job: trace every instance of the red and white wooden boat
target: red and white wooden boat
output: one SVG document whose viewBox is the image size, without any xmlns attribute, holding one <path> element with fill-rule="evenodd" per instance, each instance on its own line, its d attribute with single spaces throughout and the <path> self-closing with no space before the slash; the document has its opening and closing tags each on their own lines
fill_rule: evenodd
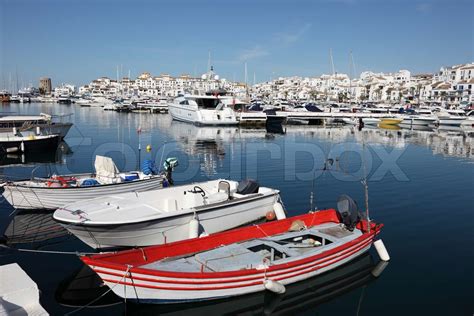
<svg viewBox="0 0 474 316">
<path fill-rule="evenodd" d="M 188 301 L 217 299 L 268 290 L 278 293 L 283 293 L 286 285 L 307 279 L 340 266 L 368 251 L 383 225 L 363 220 L 353 221 L 352 231 L 345 224 L 347 219 L 334 209 L 330 209 L 215 234 L 205 237 L 192 239 L 161 245 L 123 251 L 110 254 L 101 254 L 81 257 L 82 261 L 91 267 L 116 294 L 129 300 L 151 303 L 176 303 Z"/>
</svg>

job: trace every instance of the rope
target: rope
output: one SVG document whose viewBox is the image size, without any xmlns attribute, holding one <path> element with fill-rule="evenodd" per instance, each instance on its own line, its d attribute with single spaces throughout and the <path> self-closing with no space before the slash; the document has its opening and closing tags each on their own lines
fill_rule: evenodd
<svg viewBox="0 0 474 316">
<path fill-rule="evenodd" d="M 255 227 L 257 227 L 266 237 L 270 237 L 259 225 L 255 225 Z"/>
<path fill-rule="evenodd" d="M 91 305 L 96 302 L 107 294 L 117 285 L 124 280 L 127 275 L 128 274 L 131 267 L 132 266 L 128 265 L 124 275 L 123 275 L 121 279 L 120 279 L 111 287 L 109 287 L 109 289 L 101 295 L 87 304 L 77 309 L 65 314 L 66 315 L 70 315 L 74 314 L 79 311 L 80 311 L 85 308 L 90 306 Z M 126 302 L 126 296 L 125 298 L 125 304 Z M 123 286 L 126 288 L 126 285 Z"/>
<path fill-rule="evenodd" d="M 76 256 L 89 255 L 97 255 L 98 253 L 76 252 L 57 251 L 51 250 L 37 250 L 31 249 L 17 248 L 13 248 L 6 245 L 0 245 L 1 248 L 3 248 L 11 250 L 15 250 L 21 252 L 38 253 L 57 254 L 76 255 Z M 112 252 L 100 252 L 103 253 L 114 253 Z"/>
</svg>

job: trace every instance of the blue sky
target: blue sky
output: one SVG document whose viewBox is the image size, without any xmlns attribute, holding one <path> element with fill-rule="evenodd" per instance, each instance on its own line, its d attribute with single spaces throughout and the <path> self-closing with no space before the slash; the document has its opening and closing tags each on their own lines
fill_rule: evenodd
<svg viewBox="0 0 474 316">
<path fill-rule="evenodd" d="M 357 73 L 366 70 L 389 72 L 407 68 L 413 72 L 436 72 L 440 66 L 474 61 L 474 1 L 436 0 L 429 1 L 389 0 L 385 1 L 367 0 L 262 1 L 257 0 L 221 1 L 152 1 L 0 0 L 0 61 L 1 69 L 0 88 L 11 76 L 15 82 L 17 72 L 20 82 L 37 84 L 39 76 L 51 76 L 54 85 L 64 82 L 84 84 L 100 76 L 116 77 L 116 69 L 118 64 L 126 76 L 130 70 L 133 77 L 145 70 L 155 75 L 162 73 L 199 75 L 207 69 L 208 51 L 212 52 L 212 62 L 218 74 L 228 79 L 244 80 L 244 61 L 248 64 L 249 81 L 253 81 L 254 72 L 258 82 L 268 80 L 272 77 L 293 75 L 314 76 L 330 72 L 329 52 L 332 48 L 336 71 L 349 72 L 349 53 L 352 49 Z"/>
</svg>

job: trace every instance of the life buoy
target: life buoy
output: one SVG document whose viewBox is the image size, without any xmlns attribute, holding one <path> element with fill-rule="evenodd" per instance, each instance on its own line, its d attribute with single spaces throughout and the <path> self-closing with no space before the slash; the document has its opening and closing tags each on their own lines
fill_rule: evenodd
<svg viewBox="0 0 474 316">
<path fill-rule="evenodd" d="M 64 187 L 68 187 L 68 183 L 66 179 L 60 176 L 55 176 L 51 177 L 51 179 L 52 180 L 47 182 L 47 186 L 50 187 L 59 182 L 60 186 L 64 188 Z"/>
</svg>

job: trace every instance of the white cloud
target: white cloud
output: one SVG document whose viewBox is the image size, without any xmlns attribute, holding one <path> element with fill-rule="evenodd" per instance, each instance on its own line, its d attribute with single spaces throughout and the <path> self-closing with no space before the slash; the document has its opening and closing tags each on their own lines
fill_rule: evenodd
<svg viewBox="0 0 474 316">
<path fill-rule="evenodd" d="M 275 39 L 279 42 L 284 43 L 282 44 L 288 45 L 296 42 L 302 38 L 306 32 L 308 32 L 311 27 L 311 23 L 307 23 L 304 25 L 299 29 L 295 32 L 291 33 L 288 32 L 280 33 L 275 34 Z"/>
<path fill-rule="evenodd" d="M 239 55 L 237 59 L 241 62 L 262 57 L 269 55 L 269 52 L 265 49 L 259 45 L 257 45 L 252 48 L 243 50 Z"/>
</svg>

